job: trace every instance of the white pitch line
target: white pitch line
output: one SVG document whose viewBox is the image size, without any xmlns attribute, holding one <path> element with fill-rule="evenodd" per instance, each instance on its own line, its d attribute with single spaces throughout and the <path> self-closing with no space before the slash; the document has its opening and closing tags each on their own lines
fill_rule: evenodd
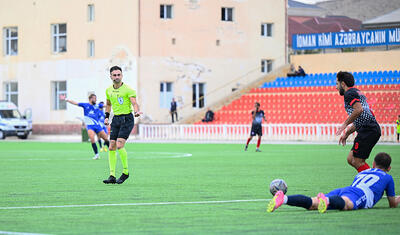
<svg viewBox="0 0 400 235">
<path fill-rule="evenodd" d="M 35 206 L 13 207 L 0 207 L 0 210 L 5 210 L 26 209 L 34 209 L 55 208 L 68 208 L 89 207 L 102 207 L 123 206 L 143 206 L 164 205 L 172 205 L 193 204 L 215 204 L 230 203 L 251 202 L 259 202 L 263 201 L 266 202 L 272 199 L 248 199 L 246 200 L 235 200 L 213 201 L 205 201 L 183 202 L 161 202 L 139 203 L 130 203 L 112 204 L 108 204 L 76 205 L 69 205 L 47 206 Z"/>
<path fill-rule="evenodd" d="M 47 235 L 49 234 L 44 234 L 32 233 L 16 232 L 4 231 L 0 231 L 0 234 L 15 235 Z"/>
<path fill-rule="evenodd" d="M 162 159 L 167 159 L 184 158 L 190 157 L 194 156 L 190 153 L 168 152 L 128 152 L 131 156 L 127 158 L 130 159 L 139 159 L 143 160 Z M 41 157 L 35 158 L 30 158 L 26 159 L 22 158 L 4 159 L 0 156 L 0 162 L 1 160 L 6 161 L 91 161 L 94 159 L 88 158 L 71 159 L 65 158 L 39 158 Z M 82 152 L 87 152 L 85 151 L 79 151 Z"/>
</svg>

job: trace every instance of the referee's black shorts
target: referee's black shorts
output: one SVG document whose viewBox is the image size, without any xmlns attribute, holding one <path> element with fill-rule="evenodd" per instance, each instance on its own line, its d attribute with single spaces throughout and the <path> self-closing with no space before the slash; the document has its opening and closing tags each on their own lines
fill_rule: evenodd
<svg viewBox="0 0 400 235">
<path fill-rule="evenodd" d="M 371 152 L 373 148 L 380 138 L 381 134 L 381 130 L 379 125 L 375 125 L 377 126 L 369 127 L 365 127 L 361 128 L 357 131 L 357 135 L 355 139 L 354 138 L 354 143 L 352 148 L 353 154 L 354 157 L 362 159 L 368 159 Z"/>
<path fill-rule="evenodd" d="M 260 124 L 252 124 L 250 135 L 250 136 L 254 136 L 259 135 L 257 136 L 262 136 L 262 125 Z"/>
<path fill-rule="evenodd" d="M 131 112 L 130 114 L 116 115 L 114 115 L 113 119 L 112 119 L 110 131 L 110 140 L 117 140 L 117 138 L 122 138 L 126 140 L 128 139 L 131 132 L 134 126 L 134 118 Z"/>
</svg>

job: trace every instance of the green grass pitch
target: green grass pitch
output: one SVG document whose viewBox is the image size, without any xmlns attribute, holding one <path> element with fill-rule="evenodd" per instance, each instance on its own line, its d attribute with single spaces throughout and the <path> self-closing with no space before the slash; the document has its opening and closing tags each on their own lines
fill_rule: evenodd
<svg viewBox="0 0 400 235">
<path fill-rule="evenodd" d="M 89 143 L 80 143 L 0 142 L 0 231 L 48 234 L 136 234 L 140 233 L 155 234 L 228 234 L 258 233 L 267 234 L 351 234 L 398 234 L 400 226 L 400 208 L 388 209 L 387 199 L 383 198 L 373 209 L 343 212 L 329 211 L 325 214 L 287 206 L 283 206 L 273 213 L 266 213 L 267 201 L 249 201 L 257 199 L 270 199 L 269 184 L 274 178 L 282 178 L 288 183 L 288 194 L 304 194 L 313 196 L 320 192 L 328 192 L 333 189 L 350 185 L 357 172 L 346 163 L 346 158 L 351 146 L 344 147 L 333 145 L 261 145 L 262 153 L 254 152 L 255 146 L 251 145 L 248 152 L 243 151 L 244 145 L 232 144 L 127 144 L 131 177 L 123 185 L 103 185 L 102 180 L 108 177 L 108 160 L 106 153 L 101 153 L 101 160 L 90 160 L 93 154 Z M 400 189 L 400 145 L 378 145 L 374 149 L 368 161 L 370 165 L 375 154 L 382 151 L 388 152 L 393 158 L 391 174 L 395 181 L 397 196 Z M 117 177 L 121 174 L 121 164 L 118 158 L 117 169 Z M 169 204 L 155 204 L 160 202 L 178 202 Z M 249 200 L 235 203 L 231 200 Z M 78 205 L 77 207 L 65 207 L 68 205 Z M 60 206 L 42 208 L 39 206 Z M 79 205 L 93 205 L 85 207 Z M 126 203 L 130 205 L 117 205 Z M 180 202 L 191 202 L 186 204 Z"/>
</svg>

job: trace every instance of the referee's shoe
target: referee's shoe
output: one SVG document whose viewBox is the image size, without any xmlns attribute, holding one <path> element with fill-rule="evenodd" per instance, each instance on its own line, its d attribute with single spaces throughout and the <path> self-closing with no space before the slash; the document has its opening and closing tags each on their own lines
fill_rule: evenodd
<svg viewBox="0 0 400 235">
<path fill-rule="evenodd" d="M 122 184 L 125 180 L 129 178 L 129 173 L 127 174 L 122 173 L 122 174 L 116 182 L 118 184 Z"/>
<path fill-rule="evenodd" d="M 103 179 L 103 183 L 108 184 L 115 184 L 116 182 L 116 178 L 114 176 L 110 175 L 108 179 L 104 180 Z"/>
</svg>

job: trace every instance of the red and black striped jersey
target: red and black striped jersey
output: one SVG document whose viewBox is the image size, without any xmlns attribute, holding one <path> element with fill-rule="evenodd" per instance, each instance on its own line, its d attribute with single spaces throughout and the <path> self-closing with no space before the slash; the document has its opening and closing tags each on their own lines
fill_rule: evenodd
<svg viewBox="0 0 400 235">
<path fill-rule="evenodd" d="M 344 101 L 345 109 L 348 115 L 350 116 L 354 110 L 353 108 L 353 104 L 357 102 L 360 102 L 363 108 L 363 112 L 361 114 L 353 123 L 357 130 L 363 127 L 372 127 L 378 125 L 377 121 L 367 102 L 367 98 L 366 97 L 362 92 L 355 88 L 349 88 L 344 94 Z"/>
</svg>

